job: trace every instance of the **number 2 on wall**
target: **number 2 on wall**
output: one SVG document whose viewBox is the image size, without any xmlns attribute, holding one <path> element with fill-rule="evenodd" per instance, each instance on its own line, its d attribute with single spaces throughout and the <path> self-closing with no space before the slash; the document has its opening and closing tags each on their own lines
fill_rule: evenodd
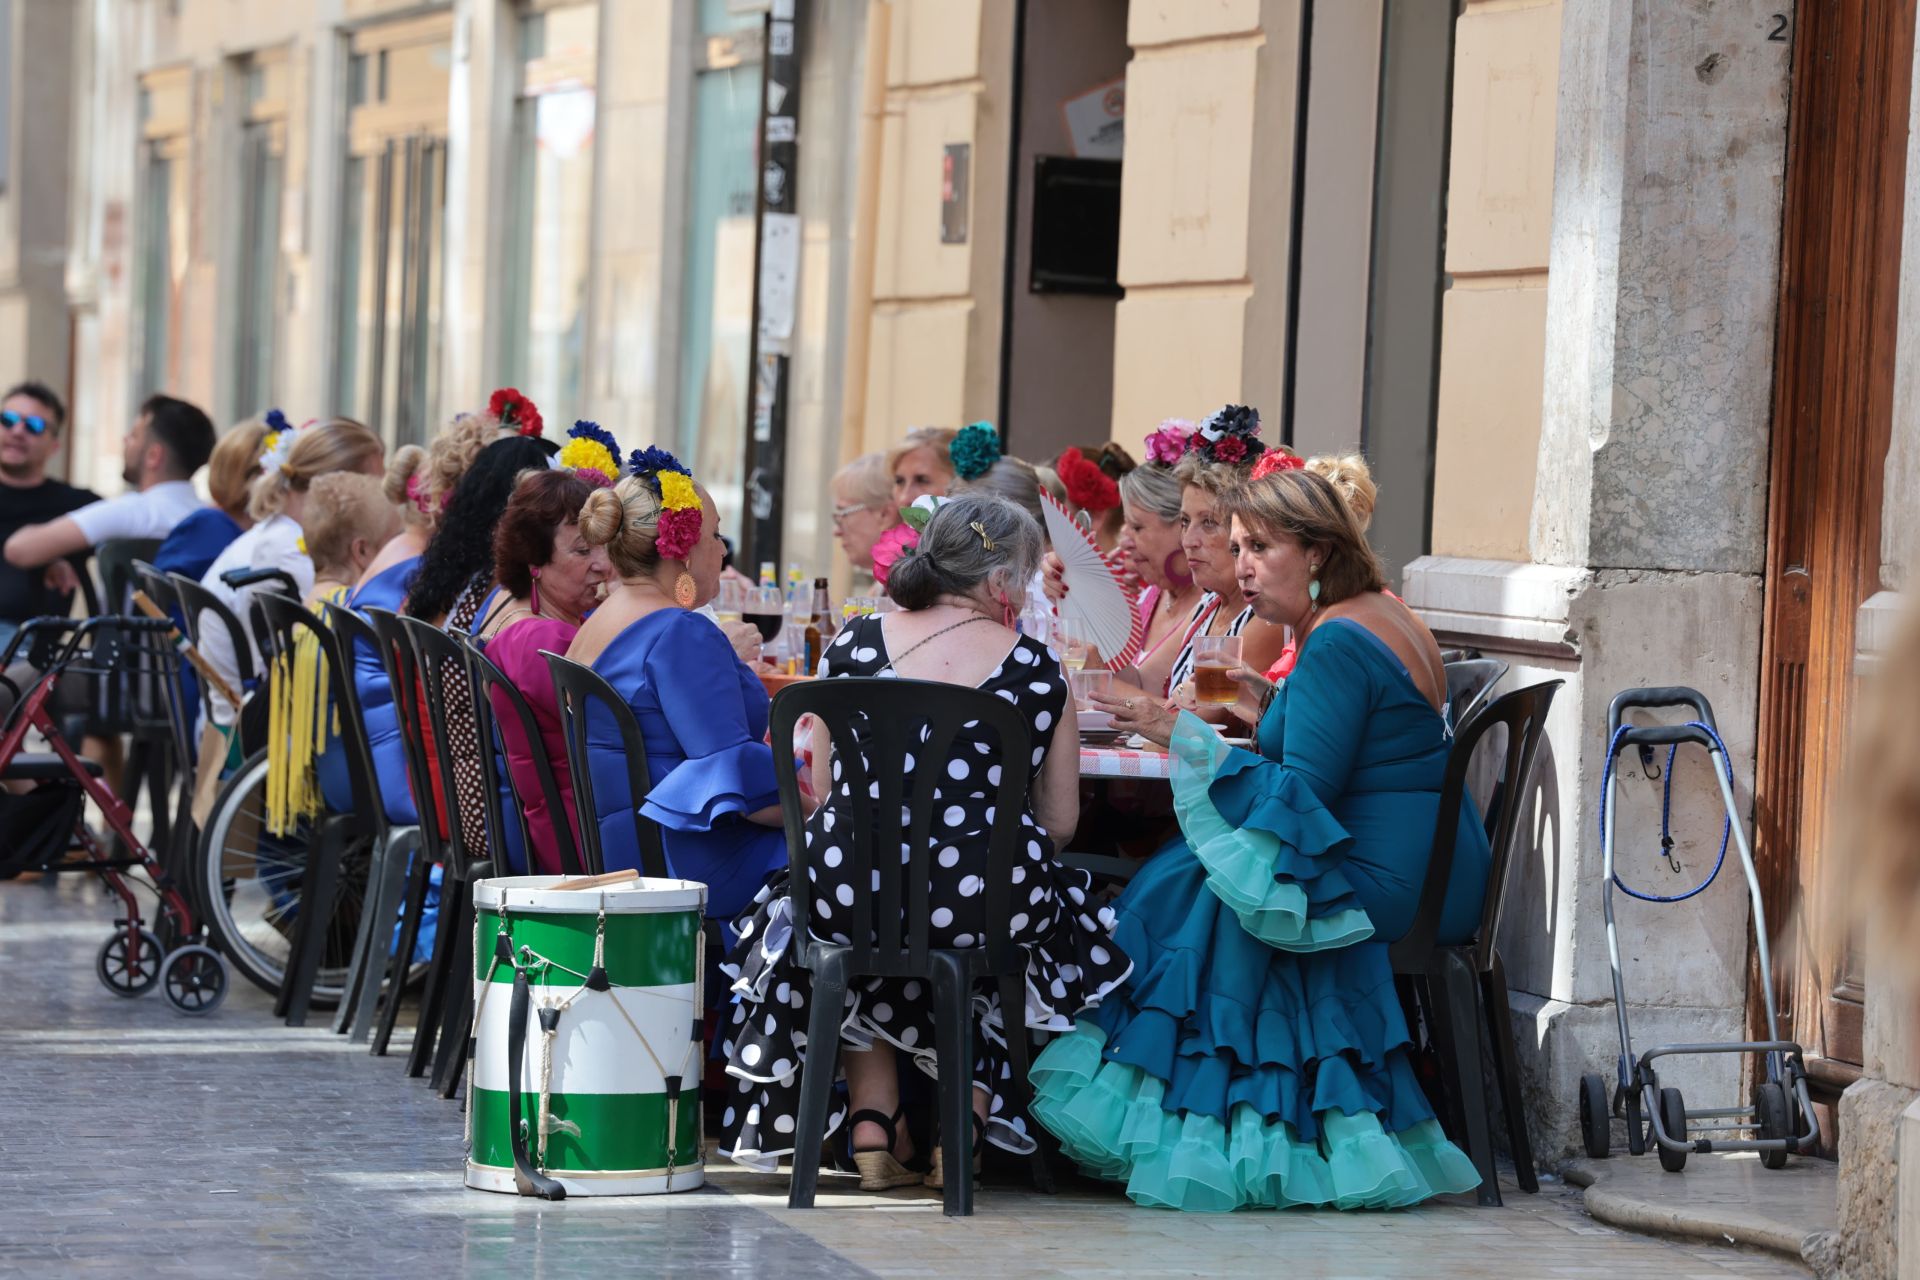
<svg viewBox="0 0 1920 1280">
<path fill-rule="evenodd" d="M 1772 14 L 1774 24 L 1768 33 L 1767 38 L 1770 42 L 1790 42 L 1789 30 L 1790 25 L 1788 15 L 1781 13 Z"/>
</svg>

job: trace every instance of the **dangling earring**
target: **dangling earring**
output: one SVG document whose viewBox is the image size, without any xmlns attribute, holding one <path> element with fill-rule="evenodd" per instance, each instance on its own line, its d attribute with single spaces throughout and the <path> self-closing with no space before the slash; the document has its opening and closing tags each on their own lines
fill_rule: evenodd
<svg viewBox="0 0 1920 1280">
<path fill-rule="evenodd" d="M 1182 556 L 1182 552 L 1169 553 L 1163 562 L 1162 570 L 1171 587 L 1176 590 L 1183 590 L 1193 584 L 1193 579 L 1190 573 L 1176 572 L 1173 567 L 1176 558 Z"/>
<path fill-rule="evenodd" d="M 1010 598 L 1003 590 L 1000 595 L 1003 613 L 1003 625 L 1010 630 L 1015 629 L 1017 617 L 1011 605 Z"/>
<path fill-rule="evenodd" d="M 673 590 L 674 599 L 677 605 L 684 609 L 692 609 L 697 595 L 697 587 L 694 579 L 689 572 L 683 569 L 676 579 Z"/>
<path fill-rule="evenodd" d="M 1310 570 L 1311 576 L 1308 591 L 1310 603 L 1310 612 L 1317 609 L 1321 591 L 1321 585 L 1318 578 L 1318 564 L 1310 564 Z"/>
<path fill-rule="evenodd" d="M 530 569 L 531 584 L 530 595 L 530 609 L 533 614 L 538 615 L 541 610 L 540 596 L 538 582 L 540 574 L 539 568 L 535 567 Z"/>
</svg>

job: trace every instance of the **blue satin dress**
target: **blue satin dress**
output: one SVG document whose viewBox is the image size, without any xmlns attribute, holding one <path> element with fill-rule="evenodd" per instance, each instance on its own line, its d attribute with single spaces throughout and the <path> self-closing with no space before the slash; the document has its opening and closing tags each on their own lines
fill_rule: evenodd
<svg viewBox="0 0 1920 1280">
<path fill-rule="evenodd" d="M 645 616 L 621 630 L 593 664 L 593 669 L 626 696 L 644 739 L 651 790 L 639 811 L 658 824 L 672 875 L 708 885 L 707 915 L 729 920 L 742 912 L 771 873 L 787 865 L 783 831 L 749 822 L 745 816 L 779 801 L 771 748 L 766 743 L 770 699 L 756 675 L 737 659 L 727 638 L 709 618 L 670 607 Z M 637 867 L 639 858 L 625 754 L 610 715 L 596 705 L 589 705 L 587 742 L 606 871 Z"/>
<path fill-rule="evenodd" d="M 362 707 L 382 799 L 390 822 L 396 825 L 414 825 L 419 820 L 408 782 L 405 747 L 401 735 L 390 683 L 378 653 L 364 645 L 356 645 L 353 657 L 353 676 Z M 400 612 L 412 578 L 419 565 L 418 556 L 396 563 L 360 585 L 348 600 L 348 607 L 364 615 L 366 608 L 375 607 Z"/>
<path fill-rule="evenodd" d="M 1260 754 L 1230 748 L 1196 717 L 1181 715 L 1171 746 L 1175 808 L 1185 837 L 1154 856 L 1118 899 L 1115 941 L 1135 965 L 1128 982 L 1039 1055 L 1033 1071 L 1036 1116 L 1088 1172 L 1124 1183 L 1138 1204 L 1204 1211 L 1302 1206 L 1394 1208 L 1479 1185 L 1472 1163 L 1442 1133 L 1410 1063 L 1410 1037 L 1394 988 L 1387 947 L 1412 920 L 1427 864 L 1450 740 L 1446 727 L 1387 644 L 1356 623 L 1332 619 L 1314 628 L 1258 730 Z M 1442 939 L 1464 939 L 1477 921 L 1490 857 L 1478 816 L 1463 811 Z"/>
</svg>

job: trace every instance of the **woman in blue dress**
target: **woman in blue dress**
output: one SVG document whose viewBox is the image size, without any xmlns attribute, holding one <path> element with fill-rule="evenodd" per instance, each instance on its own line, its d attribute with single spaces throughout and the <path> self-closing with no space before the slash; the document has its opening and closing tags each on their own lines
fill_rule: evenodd
<svg viewBox="0 0 1920 1280">
<path fill-rule="evenodd" d="M 771 747 L 766 744 L 770 700 L 756 674 L 740 662 L 728 638 L 713 621 L 693 611 L 717 596 L 724 554 L 714 503 L 669 453 L 636 449 L 633 472 L 614 488 L 595 490 L 580 513 L 579 530 L 590 545 L 605 546 L 618 583 L 578 631 L 565 656 L 591 667 L 625 696 L 642 732 L 651 789 L 639 811 L 659 825 L 671 874 L 708 885 L 707 915 L 727 920 L 742 912 L 769 874 L 787 862 Z M 611 717 L 597 706 L 588 708 L 587 741 L 606 870 L 639 866 L 626 757 Z"/>
<path fill-rule="evenodd" d="M 1244 599 L 1262 619 L 1292 626 L 1302 638 L 1297 664 L 1259 720 L 1259 754 L 1231 748 L 1199 719 L 1139 698 L 1110 701 L 1117 723 L 1171 747 L 1175 809 L 1185 838 L 1151 859 L 1118 900 L 1116 941 L 1136 965 L 1129 981 L 1035 1061 L 1035 1114 L 1086 1170 L 1124 1183 L 1139 1204 L 1218 1212 L 1246 1206 L 1396 1207 L 1479 1185 L 1472 1163 L 1443 1136 L 1409 1062 L 1409 1034 L 1393 985 L 1387 945 L 1411 923 L 1425 875 L 1450 741 L 1441 711 L 1446 685 L 1439 650 L 1423 623 L 1384 590 L 1378 562 L 1339 495 L 1322 477 L 1295 469 L 1252 482 L 1232 496 L 1234 554 Z M 1478 818 L 1463 810 L 1441 941 L 1465 939 L 1479 917 L 1489 854 Z"/>
</svg>

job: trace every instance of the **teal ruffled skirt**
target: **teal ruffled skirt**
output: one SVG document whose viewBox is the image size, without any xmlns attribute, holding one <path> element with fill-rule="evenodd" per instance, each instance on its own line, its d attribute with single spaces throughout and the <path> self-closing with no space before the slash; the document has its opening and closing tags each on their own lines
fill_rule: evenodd
<svg viewBox="0 0 1920 1280">
<path fill-rule="evenodd" d="M 1479 1175 L 1465 1155 L 1443 1136 L 1409 1061 L 1409 1035 L 1395 991 L 1385 944 L 1367 940 L 1372 926 L 1338 869 L 1350 839 L 1304 784 L 1276 768 L 1271 801 L 1239 828 L 1225 821 L 1207 796 L 1211 781 L 1236 769 L 1211 731 L 1191 729 L 1184 716 L 1175 740 L 1175 801 L 1188 841 L 1163 850 L 1138 875 L 1117 903 L 1115 941 L 1135 965 L 1129 981 L 1042 1053 L 1033 1067 L 1034 1115 L 1089 1174 L 1125 1183 L 1128 1196 L 1143 1205 L 1218 1212 L 1244 1207 L 1391 1208 L 1478 1187 Z"/>
</svg>

